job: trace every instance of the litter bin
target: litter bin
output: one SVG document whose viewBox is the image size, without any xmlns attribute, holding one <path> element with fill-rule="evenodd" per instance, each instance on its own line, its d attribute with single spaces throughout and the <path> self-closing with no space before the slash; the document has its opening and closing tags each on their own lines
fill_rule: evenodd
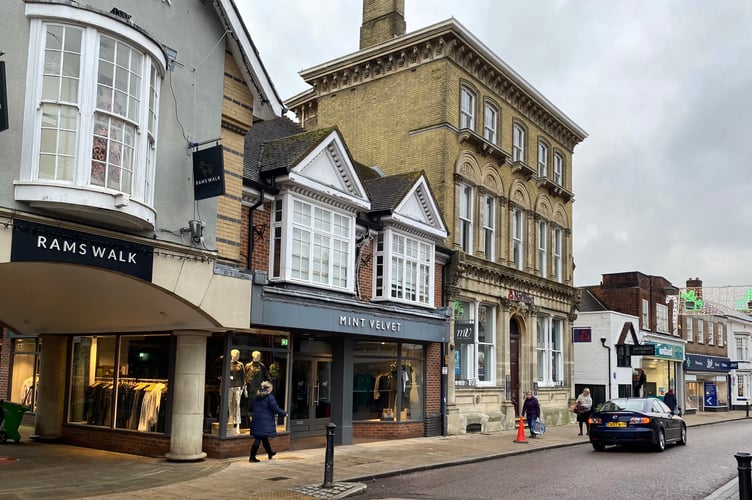
<svg viewBox="0 0 752 500">
<path fill-rule="evenodd" d="M 31 409 L 20 404 L 2 400 L 0 400 L 0 443 L 5 443 L 8 438 L 12 439 L 17 442 L 20 441 L 20 435 L 18 431 L 22 418 L 23 414 Z"/>
</svg>

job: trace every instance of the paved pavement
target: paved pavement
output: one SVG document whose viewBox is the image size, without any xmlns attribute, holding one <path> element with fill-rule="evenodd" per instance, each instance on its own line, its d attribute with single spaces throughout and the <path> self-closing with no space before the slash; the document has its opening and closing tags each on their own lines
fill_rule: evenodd
<svg viewBox="0 0 752 500">
<path fill-rule="evenodd" d="M 191 463 L 174 463 L 158 458 L 149 458 L 58 444 L 40 443 L 29 440 L 32 428 L 21 426 L 21 442 L 0 444 L 0 499 L 87 499 L 130 500 L 135 494 L 157 500 L 180 498 L 191 499 L 220 498 L 224 500 L 255 498 L 282 499 L 330 499 L 343 498 L 365 492 L 368 480 L 454 464 L 471 463 L 512 454 L 531 453 L 542 449 L 587 444 L 587 436 L 578 436 L 577 423 L 564 426 L 549 426 L 544 437 L 517 442 L 518 431 L 510 431 L 363 443 L 335 447 L 331 484 L 325 487 L 325 450 L 321 448 L 280 452 L 270 462 L 260 453 L 261 463 L 250 464 L 246 458 L 208 459 Z M 744 411 L 693 414 L 686 417 L 690 427 L 747 418 Z M 739 499 L 737 474 L 709 498 L 715 500 Z M 412 451 L 410 463 L 404 461 L 405 447 Z"/>
</svg>

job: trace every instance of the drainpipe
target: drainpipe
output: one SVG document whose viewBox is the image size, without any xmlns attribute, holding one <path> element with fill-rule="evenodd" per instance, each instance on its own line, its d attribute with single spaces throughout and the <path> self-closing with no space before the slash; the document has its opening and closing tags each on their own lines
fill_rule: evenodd
<svg viewBox="0 0 752 500">
<path fill-rule="evenodd" d="M 608 385 L 608 400 L 612 399 L 611 392 L 611 348 L 605 344 L 607 340 L 606 337 L 601 337 L 602 346 L 608 350 L 608 379 L 607 377 Z"/>
<path fill-rule="evenodd" d="M 266 191 L 272 194 L 277 194 L 280 190 L 273 186 L 266 185 L 252 180 L 245 180 L 249 184 L 259 192 L 259 200 L 251 206 L 249 207 L 248 236 L 249 240 L 248 243 L 247 268 L 250 272 L 252 269 L 252 260 L 254 248 L 254 228 L 253 223 L 255 210 L 264 203 L 265 199 L 264 195 Z"/>
</svg>

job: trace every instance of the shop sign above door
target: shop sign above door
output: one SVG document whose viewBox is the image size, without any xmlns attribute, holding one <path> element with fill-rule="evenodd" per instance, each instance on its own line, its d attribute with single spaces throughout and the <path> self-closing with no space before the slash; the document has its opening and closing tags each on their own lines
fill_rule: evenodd
<svg viewBox="0 0 752 500">
<path fill-rule="evenodd" d="M 11 250 L 11 262 L 55 262 L 77 264 L 103 268 L 137 277 L 151 282 L 153 266 L 153 247 L 96 235 L 15 219 L 13 223 L 13 236 Z"/>
</svg>

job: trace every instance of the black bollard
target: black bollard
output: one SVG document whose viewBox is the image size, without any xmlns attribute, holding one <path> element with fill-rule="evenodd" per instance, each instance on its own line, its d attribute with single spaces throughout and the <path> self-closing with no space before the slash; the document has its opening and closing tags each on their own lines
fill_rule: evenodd
<svg viewBox="0 0 752 500">
<path fill-rule="evenodd" d="M 752 459 L 752 455 L 748 452 L 738 452 L 734 455 L 737 461 L 738 468 L 739 500 L 748 500 L 752 499 L 752 470 L 750 466 Z"/>
<path fill-rule="evenodd" d="M 334 459 L 334 438 L 336 426 L 335 424 L 330 422 L 327 426 L 326 454 L 325 457 L 325 467 L 324 482 L 321 487 L 327 488 L 331 488 L 334 486 L 333 481 Z"/>
<path fill-rule="evenodd" d="M 749 410 L 750 404 L 748 400 L 746 403 L 746 418 L 749 418 Z"/>
</svg>

